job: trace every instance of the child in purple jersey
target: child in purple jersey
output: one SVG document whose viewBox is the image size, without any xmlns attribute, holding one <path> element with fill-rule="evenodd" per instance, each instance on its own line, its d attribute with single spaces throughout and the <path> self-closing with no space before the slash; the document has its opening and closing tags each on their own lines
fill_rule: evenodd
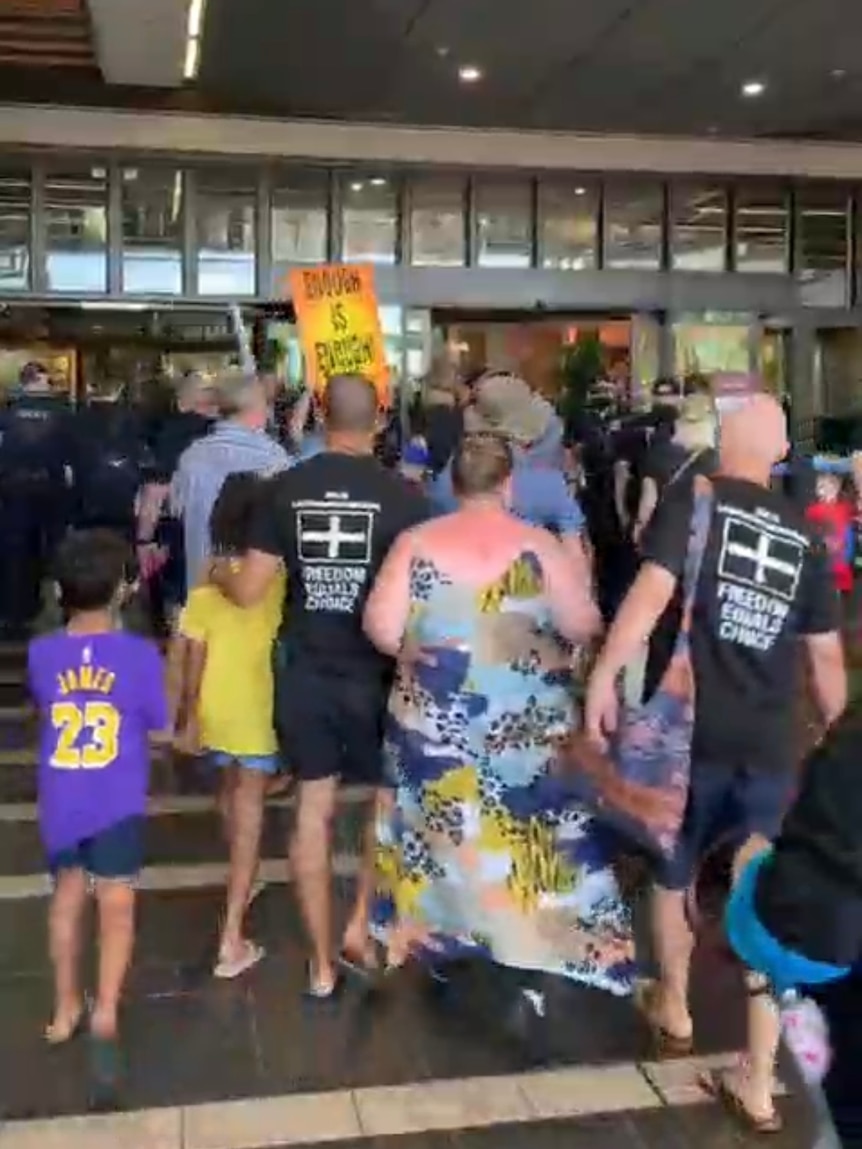
<svg viewBox="0 0 862 1149">
<path fill-rule="evenodd" d="M 143 834 L 149 776 L 149 736 L 168 724 L 161 656 L 153 643 L 115 628 L 115 608 L 121 594 L 128 549 L 121 538 L 105 530 L 88 530 L 71 534 L 58 550 L 56 575 L 66 627 L 31 641 L 28 653 L 28 684 L 40 715 L 38 794 L 40 828 L 54 887 L 49 916 L 49 935 L 55 982 L 55 1011 L 44 1037 L 51 1045 L 62 1045 L 82 1031 L 86 1020 L 78 966 L 83 915 L 92 883 L 98 905 L 100 954 L 97 996 L 89 1020 L 92 1066 L 96 1085 L 111 1089 L 118 1078 L 117 1011 L 134 943 L 135 881 L 143 861 Z"/>
</svg>

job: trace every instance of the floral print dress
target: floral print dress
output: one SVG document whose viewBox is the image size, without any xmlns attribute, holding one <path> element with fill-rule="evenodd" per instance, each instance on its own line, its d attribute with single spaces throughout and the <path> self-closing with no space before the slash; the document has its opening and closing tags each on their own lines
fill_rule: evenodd
<svg viewBox="0 0 862 1149">
<path fill-rule="evenodd" d="M 533 553 L 523 553 L 495 582 L 481 588 L 452 580 L 428 560 L 414 560 L 410 577 L 411 608 L 404 649 L 414 654 L 402 667 L 390 699 L 385 747 L 395 802 L 378 820 L 375 934 L 389 948 L 391 961 L 425 950 L 436 961 L 479 954 L 511 968 L 556 974 L 621 995 L 630 993 L 635 967 L 631 918 L 610 863 L 613 841 L 582 807 L 573 805 L 564 784 L 551 770 L 557 740 L 572 727 L 574 712 L 569 651 L 555 633 L 544 600 L 542 567 Z"/>
</svg>

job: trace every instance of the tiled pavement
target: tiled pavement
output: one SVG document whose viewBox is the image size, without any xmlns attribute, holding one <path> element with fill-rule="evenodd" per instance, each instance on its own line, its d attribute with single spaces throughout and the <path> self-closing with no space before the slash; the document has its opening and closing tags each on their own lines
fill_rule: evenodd
<svg viewBox="0 0 862 1149">
<path fill-rule="evenodd" d="M 39 1037 L 51 1003 L 44 933 L 45 889 L 33 810 L 32 770 L 20 713 L 0 711 L 0 1149 L 121 1149 L 244 1149 L 291 1144 L 386 1145 L 394 1149 L 490 1149 L 563 1146 L 738 1148 L 746 1139 L 694 1086 L 696 1062 L 650 1065 L 648 1042 L 629 1005 L 600 994 L 560 984 L 549 986 L 549 1069 L 531 1070 L 500 1022 L 503 1004 L 495 979 L 484 969 L 463 972 L 448 1006 L 431 1000 L 415 971 L 399 974 L 379 997 L 369 1000 L 349 991 L 335 1007 L 309 1006 L 302 1001 L 303 955 L 300 930 L 282 859 L 291 806 L 286 801 L 268 811 L 265 847 L 267 875 L 273 879 L 252 908 L 252 931 L 269 951 L 264 963 L 238 984 L 215 983 L 208 975 L 224 862 L 216 817 L 207 798 L 159 794 L 149 820 L 149 888 L 141 894 L 138 947 L 123 1021 L 128 1070 L 116 1114 L 89 1116 L 85 1044 L 50 1051 Z M 705 944 L 696 971 L 698 1050 L 723 1057 L 739 1044 L 742 1006 L 734 970 L 716 944 Z M 342 901 L 348 897 L 360 816 L 355 796 L 346 796 L 338 847 Z M 788 1098 L 789 1130 L 773 1143 L 777 1149 L 802 1149 L 812 1143 L 804 1104 Z M 0 679 L 9 679 L 0 707 L 20 705 L 23 691 L 14 682 L 17 659 L 0 653 Z"/>
</svg>

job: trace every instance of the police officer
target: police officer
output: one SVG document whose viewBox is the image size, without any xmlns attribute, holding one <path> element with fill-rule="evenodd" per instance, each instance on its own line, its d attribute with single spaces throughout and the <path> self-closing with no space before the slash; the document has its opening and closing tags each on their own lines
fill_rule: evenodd
<svg viewBox="0 0 862 1149">
<path fill-rule="evenodd" d="M 116 531 L 133 545 L 135 538 L 135 502 L 137 494 L 147 477 L 150 458 L 143 422 L 138 412 L 124 402 L 121 387 L 115 387 L 107 393 L 92 397 L 75 415 L 72 422 L 73 524 L 80 528 L 102 527 Z"/>
<path fill-rule="evenodd" d="M 5 551 L 0 578 L 0 614 L 6 636 L 23 636 L 38 611 L 42 582 L 47 573 L 49 559 L 68 522 L 71 469 L 70 411 L 67 399 L 53 391 L 47 371 L 40 363 L 30 362 L 21 370 L 19 389 L 0 413 L 0 529 Z"/>
</svg>

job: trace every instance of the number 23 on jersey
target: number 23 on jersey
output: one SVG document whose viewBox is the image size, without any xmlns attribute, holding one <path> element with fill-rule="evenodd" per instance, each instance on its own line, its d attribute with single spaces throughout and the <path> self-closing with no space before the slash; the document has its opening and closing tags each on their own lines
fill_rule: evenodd
<svg viewBox="0 0 862 1149">
<path fill-rule="evenodd" d="M 112 704 L 104 701 L 90 701 L 82 707 L 69 702 L 54 703 L 51 708 L 51 723 L 57 734 L 56 747 L 49 761 L 52 767 L 66 770 L 89 769 L 99 770 L 110 766 L 118 756 L 121 716 Z"/>
</svg>

